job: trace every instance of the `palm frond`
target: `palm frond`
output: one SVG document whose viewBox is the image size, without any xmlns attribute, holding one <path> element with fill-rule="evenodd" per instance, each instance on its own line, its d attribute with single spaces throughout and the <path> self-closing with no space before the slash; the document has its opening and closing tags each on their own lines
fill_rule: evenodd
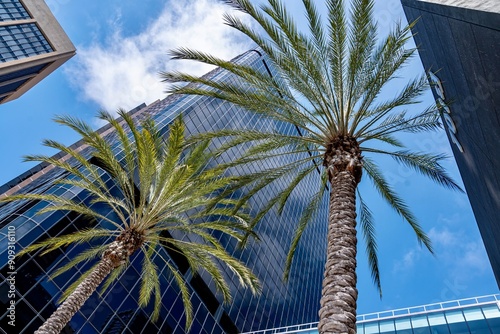
<svg viewBox="0 0 500 334">
<path fill-rule="evenodd" d="M 1 198 L 2 202 L 29 200 L 44 201 L 48 204 L 39 208 L 38 213 L 43 213 L 62 210 L 75 212 L 104 223 L 108 228 L 98 227 L 48 239 L 25 248 L 19 255 L 42 249 L 42 254 L 71 245 L 80 245 L 89 241 L 102 242 L 112 236 L 117 243 L 124 242 L 116 238 L 130 230 L 143 236 L 138 245 L 123 245 L 141 248 L 144 254 L 139 295 L 139 306 L 147 306 L 154 294 L 153 321 L 159 317 L 161 303 L 161 290 L 158 265 L 152 258 L 159 257 L 171 271 L 179 286 L 186 309 L 187 326 L 191 326 L 193 311 L 190 302 L 190 294 L 183 277 L 171 263 L 156 249 L 160 242 L 167 249 L 179 252 L 187 259 L 194 274 L 200 269 L 209 273 L 226 301 L 231 300 L 231 291 L 219 264 L 226 264 L 244 286 L 248 286 L 256 293 L 259 289 L 258 279 L 244 265 L 226 252 L 220 242 L 212 233 L 216 231 L 238 241 L 243 240 L 245 236 L 257 236 L 252 229 L 248 206 L 238 200 L 218 196 L 226 187 L 231 186 L 236 180 L 234 176 L 225 176 L 227 166 L 210 166 L 213 157 L 209 150 L 211 142 L 208 138 L 193 145 L 185 140 L 185 129 L 182 116 L 171 122 L 167 140 L 163 139 L 162 133 L 149 118 L 139 123 L 121 109 L 117 120 L 105 111 L 99 112 L 99 118 L 110 123 L 112 132 L 103 137 L 84 122 L 72 117 L 58 117 L 57 122 L 68 126 L 82 135 L 86 150 L 75 150 L 53 141 L 46 141 L 47 146 L 61 149 L 68 156 L 61 159 L 42 156 L 31 156 L 26 159 L 45 161 L 68 172 L 69 176 L 54 183 L 81 189 L 90 195 L 83 201 L 49 193 L 18 194 Z M 54 277 L 70 269 L 106 254 L 107 243 L 84 248 L 68 263 L 54 272 Z M 111 270 L 104 282 L 101 290 L 102 294 L 118 279 L 127 267 L 129 258 L 125 256 L 122 264 Z M 165 233 L 174 230 L 182 231 L 198 242 L 186 242 L 159 237 Z M 62 297 L 68 297 L 92 271 L 87 271 L 73 283 Z"/>
<path fill-rule="evenodd" d="M 396 212 L 406 221 L 407 221 L 415 233 L 419 243 L 424 245 L 433 254 L 433 249 L 429 238 L 418 223 L 415 217 L 411 212 L 409 208 L 405 203 L 394 191 L 390 186 L 377 166 L 369 158 L 365 157 L 363 167 L 370 179 L 372 180 L 375 187 L 379 193 Z"/>
<path fill-rule="evenodd" d="M 181 297 L 183 302 L 186 318 L 186 331 L 189 331 L 193 321 L 193 310 L 192 305 L 190 299 L 190 293 L 186 283 L 182 275 L 178 270 L 178 269 L 168 262 L 166 264 L 173 276 L 181 292 Z"/>
<path fill-rule="evenodd" d="M 451 189 L 463 192 L 461 188 L 446 172 L 439 162 L 444 159 L 449 158 L 443 154 L 437 154 L 422 153 L 407 151 L 400 151 L 392 152 L 366 148 L 365 151 L 375 153 L 382 154 L 390 156 L 400 163 L 411 168 L 416 171 L 428 177 L 432 180 L 441 185 Z"/>
<path fill-rule="evenodd" d="M 54 272 L 49 275 L 50 279 L 52 280 L 58 276 L 75 267 L 82 262 L 90 261 L 101 255 L 107 247 L 107 245 L 99 245 L 83 251 L 69 261 L 68 263 L 61 267 L 57 268 Z"/>
<path fill-rule="evenodd" d="M 71 244 L 82 244 L 82 243 L 103 237 L 108 237 L 113 235 L 117 232 L 107 230 L 105 229 L 93 228 L 91 229 L 86 229 L 69 234 L 46 239 L 45 240 L 35 244 L 33 244 L 23 249 L 19 252 L 17 256 L 21 256 L 30 252 L 42 249 L 44 249 L 41 254 L 42 255 L 46 254 L 52 251 L 60 248 L 65 247 Z"/>
<path fill-rule="evenodd" d="M 366 250 L 368 261 L 371 271 L 371 275 L 374 282 L 378 290 L 381 298 L 382 296 L 382 292 L 380 274 L 378 263 L 377 248 L 377 244 L 375 234 L 375 224 L 373 216 L 371 211 L 366 204 L 360 194 L 358 190 L 357 192 L 358 196 L 360 205 L 359 204 L 360 219 L 361 231 L 362 231 L 366 246 Z"/>
<path fill-rule="evenodd" d="M 146 307 L 149 303 L 151 296 L 155 290 L 159 291 L 160 281 L 159 283 L 158 269 L 157 265 L 153 263 L 151 257 L 154 253 L 155 245 L 142 246 L 143 254 L 144 254 L 143 258 L 141 274 L 141 284 L 139 294 L 139 305 L 142 307 Z M 153 316 L 153 322 L 158 318 L 161 304 L 154 303 L 154 307 Z"/>
<path fill-rule="evenodd" d="M 333 85 L 336 103 L 335 102 L 336 108 L 334 109 L 337 113 L 339 132 L 346 133 L 346 128 L 344 90 L 346 61 L 347 45 L 347 25 L 344 4 L 344 0 L 327 0 L 326 3 L 328 10 L 329 47 L 330 67 L 331 77 L 333 81 Z"/>
<path fill-rule="evenodd" d="M 365 74 L 366 68 L 369 63 L 375 45 L 376 37 L 376 26 L 373 19 L 373 9 L 374 3 L 369 0 L 354 0 L 351 5 L 352 21 L 350 32 L 348 35 L 349 43 L 349 55 L 347 71 L 346 106 L 347 110 L 345 119 L 349 120 L 352 114 L 359 95 L 358 91 Z"/>
<path fill-rule="evenodd" d="M 283 275 L 285 280 L 289 280 L 288 279 L 290 273 L 294 255 L 301 238 L 306 228 L 311 221 L 311 220 L 317 213 L 320 203 L 324 196 L 326 190 L 328 189 L 326 185 L 327 183 L 327 173 L 322 173 L 322 182 L 319 183 L 319 188 L 318 190 L 309 202 L 302 214 L 295 231 L 293 239 L 291 243 L 285 264 L 284 274 Z"/>
<path fill-rule="evenodd" d="M 129 263 L 125 263 L 116 268 L 113 269 L 107 278 L 106 278 L 99 291 L 99 294 L 102 296 L 109 288 L 113 283 L 119 279 L 123 273 L 127 268 Z"/>
</svg>

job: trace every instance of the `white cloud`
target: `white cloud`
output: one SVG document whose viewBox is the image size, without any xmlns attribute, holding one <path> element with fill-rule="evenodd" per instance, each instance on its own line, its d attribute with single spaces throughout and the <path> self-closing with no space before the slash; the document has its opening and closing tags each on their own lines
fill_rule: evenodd
<svg viewBox="0 0 500 334">
<path fill-rule="evenodd" d="M 488 260 L 486 256 L 485 250 L 481 240 L 476 240 L 478 241 L 466 243 L 463 247 L 465 251 L 462 258 L 461 265 L 465 268 L 459 271 L 463 273 L 463 270 L 471 269 L 476 270 L 480 272 L 484 272 L 484 271 L 489 269 L 490 265 Z"/>
<path fill-rule="evenodd" d="M 395 261 L 393 268 L 393 273 L 403 273 L 407 272 L 413 268 L 415 264 L 420 258 L 421 253 L 420 249 L 414 248 L 406 252 L 402 259 Z"/>
<path fill-rule="evenodd" d="M 429 231 L 428 235 L 430 239 L 431 239 L 433 243 L 446 247 L 454 247 L 457 245 L 458 241 L 456 233 L 452 233 L 451 231 L 446 228 L 442 229 L 441 230 L 435 227 L 434 227 Z"/>
<path fill-rule="evenodd" d="M 135 107 L 143 102 L 150 103 L 165 96 L 165 84 L 160 81 L 158 71 L 174 69 L 200 75 L 211 69 L 207 66 L 189 61 L 170 61 L 167 52 L 178 47 L 189 47 L 210 53 L 225 59 L 230 59 L 250 48 L 251 44 L 247 40 L 243 40 L 241 34 L 223 24 L 222 15 L 232 9 L 213 0 L 189 0 L 187 1 L 169 1 L 157 18 L 148 25 L 145 30 L 135 35 L 124 37 L 120 29 L 119 12 L 117 15 L 118 19 L 109 24 L 112 32 L 105 44 L 95 43 L 89 46 L 79 46 L 73 66 L 69 66 L 66 72 L 72 83 L 81 93 L 83 98 L 95 102 L 103 108 L 112 112 L 119 107 L 127 109 Z"/>
<path fill-rule="evenodd" d="M 441 216 L 438 220 L 438 224 L 430 229 L 427 234 L 431 240 L 435 254 L 434 261 L 449 272 L 451 277 L 458 277 L 462 280 L 467 281 L 478 275 L 482 275 L 485 271 L 489 270 L 490 266 L 482 240 L 478 234 L 468 230 L 460 218 L 457 213 L 449 217 Z M 415 246 L 409 249 L 402 257 L 394 261 L 393 268 L 393 273 L 397 274 L 404 273 L 411 273 L 414 269 L 418 269 L 421 264 L 419 261 L 423 260 L 427 261 L 429 257 L 422 254 L 428 254 L 423 247 Z"/>
<path fill-rule="evenodd" d="M 461 275 L 473 276 L 473 274 L 480 274 L 489 268 L 489 263 L 483 243 L 479 236 L 466 232 L 464 228 L 460 228 L 456 225 L 450 227 L 446 226 L 433 227 L 428 234 L 435 247 L 437 260 L 443 265 L 449 268 L 454 276 L 463 276 Z M 447 220 L 443 218 L 441 220 L 447 222 L 455 220 L 453 219 Z"/>
</svg>

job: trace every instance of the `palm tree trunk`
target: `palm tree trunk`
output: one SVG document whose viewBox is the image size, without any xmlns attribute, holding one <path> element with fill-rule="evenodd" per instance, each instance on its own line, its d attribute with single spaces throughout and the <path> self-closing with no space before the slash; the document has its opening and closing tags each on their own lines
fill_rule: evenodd
<svg viewBox="0 0 500 334">
<path fill-rule="evenodd" d="M 327 254 L 322 291 L 321 306 L 319 313 L 320 320 L 318 327 L 320 334 L 356 334 L 356 310 L 357 292 L 356 285 L 357 281 L 356 272 L 356 246 L 357 242 L 356 231 L 355 191 L 357 184 L 356 178 L 350 171 L 344 170 L 331 177 L 330 181 L 331 185 L 330 194 Z"/>
<path fill-rule="evenodd" d="M 34 334 L 58 334 L 70 320 L 97 288 L 107 275 L 112 271 L 115 266 L 112 260 L 105 257 L 103 257 L 95 268 L 78 286 L 69 296 L 45 322 Z"/>
</svg>

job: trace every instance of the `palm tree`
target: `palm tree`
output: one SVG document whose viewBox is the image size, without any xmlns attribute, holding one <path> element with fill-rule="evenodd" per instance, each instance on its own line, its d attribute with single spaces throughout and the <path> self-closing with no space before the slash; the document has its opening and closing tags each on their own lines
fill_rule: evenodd
<svg viewBox="0 0 500 334">
<path fill-rule="evenodd" d="M 342 0 L 326 0 L 326 21 L 323 20 L 313 0 L 303 0 L 309 31 L 301 32 L 282 2 L 278 0 L 269 0 L 258 7 L 249 0 L 226 0 L 227 4 L 251 17 L 253 23 L 246 23 L 237 17 L 229 14 L 224 15 L 225 23 L 250 38 L 267 57 L 278 72 L 274 76 L 244 65 L 238 65 L 199 51 L 183 48 L 171 52 L 172 58 L 192 60 L 221 67 L 235 75 L 237 80 L 220 82 L 179 72 L 161 73 L 164 81 L 171 84 L 169 92 L 210 96 L 231 102 L 266 117 L 293 124 L 298 129 L 298 134 L 264 131 L 237 129 L 205 134 L 197 138 L 230 137 L 220 150 L 250 142 L 255 144 L 232 164 L 249 163 L 285 154 L 304 153 L 308 156 L 279 167 L 242 177 L 239 186 L 249 186 L 252 190 L 242 198 L 242 203 L 257 191 L 276 179 L 290 177 L 290 185 L 270 201 L 253 223 L 273 206 L 282 210 L 292 190 L 311 173 L 316 173 L 317 167 L 321 167 L 322 181 L 299 221 L 288 255 L 284 276 L 288 276 L 294 252 L 301 236 L 328 188 L 330 193 L 326 261 L 320 310 L 319 333 L 356 333 L 356 258 L 357 248 L 356 225 L 356 201 L 357 187 L 364 173 L 371 180 L 380 194 L 413 229 L 419 242 L 432 251 L 431 243 L 409 208 L 387 181 L 373 157 L 378 155 L 389 156 L 446 187 L 460 189 L 439 163 L 445 156 L 408 150 L 395 135 L 401 132 L 418 133 L 440 128 L 439 114 L 434 106 L 417 112 L 406 111 L 405 107 L 418 103 L 418 98 L 427 87 L 427 81 L 424 75 L 410 80 L 388 100 L 380 101 L 380 93 L 415 52 L 414 48 L 404 48 L 411 37 L 410 26 L 397 25 L 386 37 L 377 41 L 377 28 L 373 16 L 374 0 L 353 0 L 349 17 Z M 372 277 L 381 294 L 375 234 L 372 213 L 359 195 L 360 226 L 365 240 Z"/>
<path fill-rule="evenodd" d="M 227 199 L 219 201 L 215 195 L 219 189 L 233 182 L 233 178 L 223 176 L 224 170 L 219 168 L 206 168 L 210 157 L 207 152 L 208 140 L 189 150 L 185 150 L 184 127 L 181 118 L 176 119 L 170 127 L 168 140 L 164 141 L 159 130 L 152 121 L 146 119 L 139 128 L 127 113 L 120 111 L 123 122 L 116 121 L 109 113 L 101 112 L 98 116 L 111 124 L 117 140 L 111 143 L 94 131 L 85 122 L 69 117 L 59 117 L 56 121 L 77 131 L 91 150 L 90 154 L 82 153 L 54 141 L 46 140 L 44 145 L 61 150 L 72 159 L 56 159 L 45 156 L 28 156 L 25 160 L 47 162 L 68 172 L 73 176 L 58 180 L 59 183 L 85 189 L 92 197 L 90 205 L 50 194 L 20 194 L 1 199 L 1 201 L 28 200 L 41 200 L 50 203 L 38 213 L 60 210 L 70 210 L 106 224 L 112 228 L 99 227 L 86 229 L 70 234 L 48 239 L 24 249 L 20 255 L 44 248 L 43 254 L 69 245 L 93 241 L 94 246 L 80 253 L 53 274 L 53 278 L 80 263 L 100 257 L 99 261 L 69 287 L 62 297 L 64 301 L 35 333 L 59 333 L 72 317 L 103 281 L 107 277 L 102 289 L 108 288 L 126 268 L 132 254 L 141 251 L 143 255 L 139 304 L 143 307 L 148 305 L 154 295 L 153 321 L 159 317 L 161 298 L 161 289 L 157 265 L 153 261 L 154 255 L 159 256 L 170 270 L 180 288 L 186 312 L 186 327 L 192 323 L 192 310 L 189 290 L 180 272 L 157 251 L 161 246 L 184 255 L 193 271 L 203 270 L 210 274 L 226 302 L 231 299 L 230 290 L 217 263 L 221 261 L 233 271 L 243 286 L 248 286 L 255 294 L 259 289 L 258 280 L 247 267 L 227 253 L 212 232 L 219 231 L 240 240 L 248 231 L 249 216 L 244 209 L 234 210 L 234 201 Z M 97 203 L 108 206 L 118 219 L 113 219 L 92 207 Z M 190 240 L 177 240 L 168 236 L 175 231 L 193 236 Z M 105 182 L 102 174 L 108 174 L 114 182 Z M 114 184 L 120 191 L 111 190 Z"/>
</svg>

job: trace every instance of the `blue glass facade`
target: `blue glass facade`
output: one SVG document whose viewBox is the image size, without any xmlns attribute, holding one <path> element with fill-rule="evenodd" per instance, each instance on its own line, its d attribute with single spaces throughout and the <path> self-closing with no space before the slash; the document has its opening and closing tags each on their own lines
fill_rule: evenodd
<svg viewBox="0 0 500 334">
<path fill-rule="evenodd" d="M 496 334 L 500 333 L 500 295 L 492 295 L 434 304 L 357 316 L 357 334 Z M 318 334 L 317 323 L 310 323 L 301 325 L 278 328 L 261 331 L 253 334 Z"/>
<path fill-rule="evenodd" d="M 34 23 L 4 26 L 0 27 L 0 62 L 5 62 L 41 54 L 53 52 L 52 48 L 39 29 Z"/>
<path fill-rule="evenodd" d="M 305 204 L 302 199 L 310 197 L 319 184 L 319 174 L 313 175 L 293 192 L 281 216 L 272 210 L 265 216 L 257 231 L 261 240 L 242 250 L 230 239 L 224 240 L 228 251 L 243 260 L 256 273 L 263 283 L 262 295 L 257 297 L 240 287 L 229 270 L 225 273 L 231 282 L 233 297 L 231 304 L 224 305 L 209 277 L 204 273 L 191 273 L 182 257 L 164 250 L 161 255 L 176 265 L 183 274 L 191 289 L 195 318 L 191 333 L 232 333 L 252 331 L 316 321 L 319 302 L 326 244 L 324 236 L 326 232 L 327 196 L 323 200 L 321 213 L 306 231 L 297 251 L 289 282 L 285 284 L 282 279 L 283 267 L 296 222 Z M 139 273 L 136 269 L 141 260 L 140 256 L 133 256 L 130 265 L 118 281 L 103 296 L 93 295 L 65 329 L 65 333 L 184 333 L 184 311 L 177 287 L 159 257 L 155 260 L 162 273 L 163 297 L 160 318 L 155 324 L 150 321 L 151 308 L 141 309 L 137 307 Z M 76 250 L 87 245 L 79 245 L 59 250 L 43 256 L 29 255 L 16 262 L 16 303 L 17 329 L 19 333 L 31 333 L 56 309 L 56 302 L 62 290 L 84 271 L 90 264 L 75 268 L 53 280 L 48 280 L 48 276 L 55 268 L 67 263 Z M 183 113 L 188 133 L 235 127 L 264 128 L 295 133 L 296 128 L 256 116 L 228 103 L 205 97 L 193 96 L 170 96 L 147 107 L 131 111 L 138 118 L 149 116 L 166 132 L 170 123 L 178 114 Z M 41 202 L 3 204 L 0 209 L 0 283 L 0 331 L 8 332 L 7 293 L 10 285 L 5 281 L 11 275 L 6 265 L 7 259 L 8 229 L 15 226 L 17 250 L 48 237 L 88 227 L 100 223 L 86 221 L 77 215 L 65 212 L 35 215 L 36 210 L 48 204 Z M 67 176 L 59 171 L 38 166 L 0 188 L 0 194 L 18 187 L 24 181 L 23 191 L 47 192 L 85 201 L 89 200 L 85 190 L 53 184 L 54 180 Z M 235 60 L 275 76 L 272 68 L 257 51 L 249 51 Z M 265 188 L 248 203 L 255 211 L 267 204 L 270 196 L 286 186 L 286 179 Z M 216 70 L 207 74 L 221 81 L 235 80 L 227 72 Z M 259 169 L 285 161 L 270 160 L 251 167 Z M 99 131 L 109 140 L 113 142 L 114 133 L 107 134 L 105 127 Z M 235 150 L 222 157 L 226 161 L 239 153 Z M 231 173 L 243 173 L 241 169 L 235 168 Z M 172 235 L 180 239 L 189 237 L 184 235 Z"/>
<path fill-rule="evenodd" d="M 19 0 L 2 0 L 0 3 L 0 21 L 20 20 L 27 19 L 31 18 L 26 10 Z"/>
</svg>

